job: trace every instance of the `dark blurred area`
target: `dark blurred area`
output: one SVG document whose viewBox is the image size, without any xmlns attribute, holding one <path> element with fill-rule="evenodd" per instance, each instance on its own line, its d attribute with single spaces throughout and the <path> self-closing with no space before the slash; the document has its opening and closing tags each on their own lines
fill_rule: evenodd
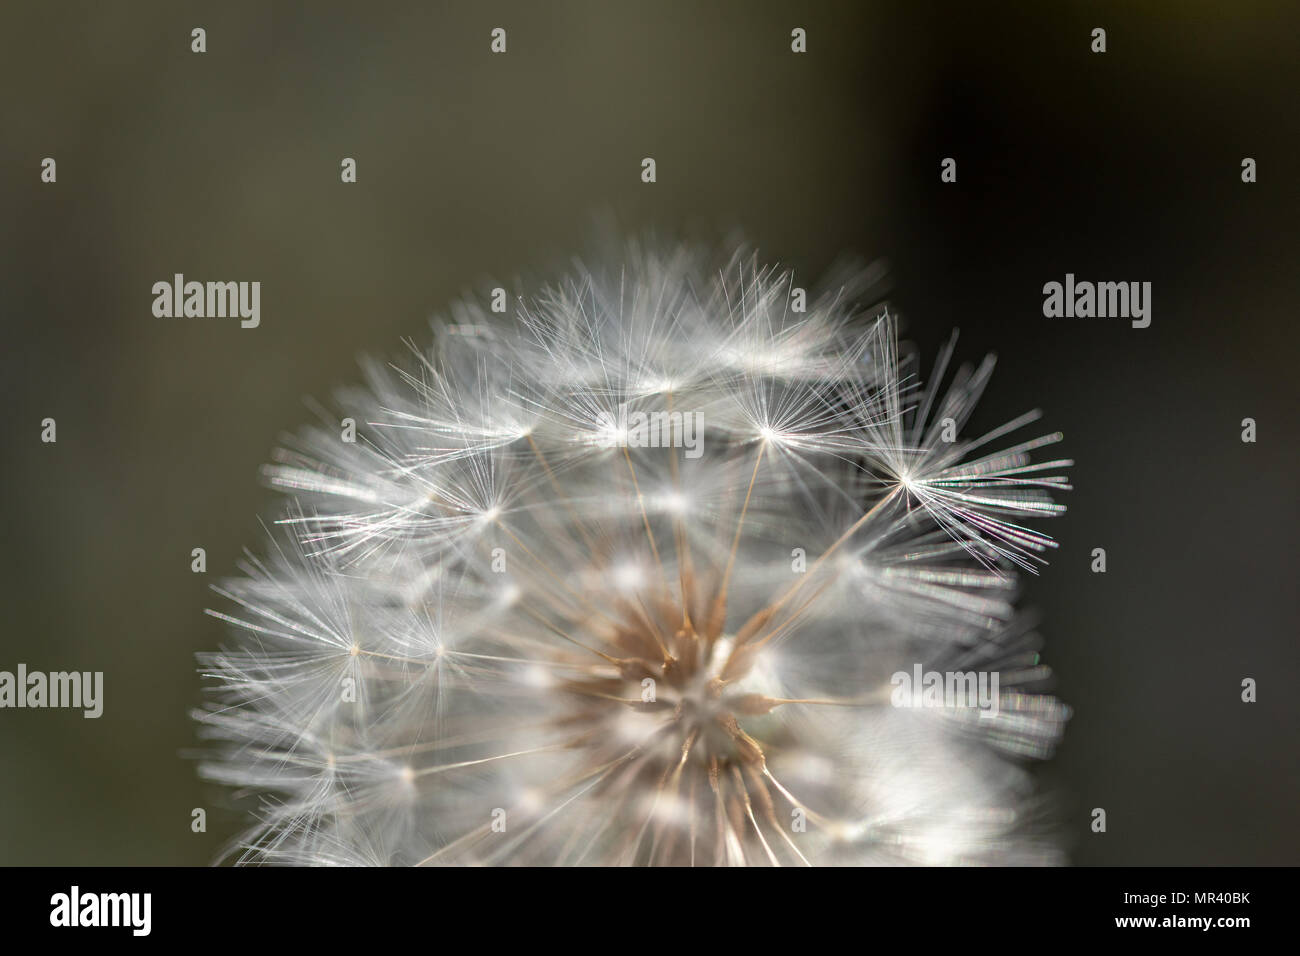
<svg viewBox="0 0 1300 956">
<path fill-rule="evenodd" d="M 954 326 L 963 359 L 996 350 L 1000 362 L 975 429 L 1039 406 L 1076 463 L 1069 515 L 1048 526 L 1062 547 L 1024 597 L 1039 612 L 1058 691 L 1077 711 L 1057 758 L 1041 769 L 1076 864 L 1294 864 L 1300 861 L 1300 651 L 1295 578 L 1298 318 L 1297 27 L 1294 4 L 1092 4 L 662 3 L 656 2 L 381 3 L 8 3 L 0 15 L 4 137 L 0 143 L 4 419 L 5 605 L 0 666 L 105 671 L 105 713 L 0 710 L 0 864 L 206 864 L 241 824 L 227 794 L 196 779 L 190 711 L 202 698 L 193 654 L 224 641 L 208 587 L 266 539 L 258 520 L 279 504 L 256 476 L 278 438 L 310 417 L 303 400 L 355 379 L 358 353 L 389 354 L 456 296 L 491 277 L 547 276 L 590 242 L 594 217 L 610 214 L 626 232 L 719 238 L 734 228 L 810 281 L 845 251 L 891 263 L 891 299 L 928 364 Z M 174 275 L 262 282 L 261 325 L 153 317 L 151 285 Z M 1044 318 L 1042 286 L 1070 272 L 1082 279 L 1152 282 L 1152 326 L 1134 330 L 1125 319 Z M 507 29 L 507 54 L 489 53 L 491 28 Z M 1108 833 L 1089 832 L 1091 808 L 1107 809 Z M 357 159 L 358 183 L 340 184 L 342 158 Z M 1240 702 L 1242 677 L 1258 681 L 1259 703 Z M 193 547 L 207 549 L 208 574 L 190 572 Z M 44 417 L 57 419 L 57 445 L 39 441 Z M 42 158 L 57 159 L 57 184 L 40 182 Z M 1107 29 L 1107 53 L 1090 53 L 1092 28 Z M 207 833 L 190 832 L 194 807 L 208 808 Z M 1107 549 L 1108 573 L 1090 573 L 1094 547 Z M 808 53 L 790 52 L 792 28 L 807 30 Z M 940 182 L 942 158 L 957 159 L 957 183 Z M 1258 421 L 1258 443 L 1240 441 L 1242 418 Z M 1242 158 L 1258 161 L 1258 183 L 1241 182 Z M 206 29 L 207 53 L 190 52 L 192 28 Z M 657 183 L 639 181 L 645 156 L 657 160 Z"/>
</svg>

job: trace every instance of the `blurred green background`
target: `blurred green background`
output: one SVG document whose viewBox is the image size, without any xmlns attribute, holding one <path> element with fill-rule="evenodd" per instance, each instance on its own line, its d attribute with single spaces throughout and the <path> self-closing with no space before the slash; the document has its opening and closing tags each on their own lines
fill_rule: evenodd
<svg viewBox="0 0 1300 956">
<path fill-rule="evenodd" d="M 1297 222 L 1294 4 L 979 4 L 729 2 L 311 3 L 7 3 L 0 17 L 3 138 L 0 149 L 4 548 L 0 668 L 104 670 L 106 714 L 96 722 L 69 711 L 0 711 L 0 864 L 206 864 L 241 822 L 224 793 L 197 781 L 189 710 L 201 700 L 193 654 L 223 641 L 207 587 L 265 539 L 258 522 L 279 504 L 256 478 L 278 437 L 309 417 L 302 400 L 354 379 L 358 353 L 390 354 L 451 299 L 489 279 L 547 275 L 590 242 L 594 217 L 609 214 L 627 231 L 717 238 L 736 228 L 809 280 L 844 251 L 891 261 L 893 299 L 928 359 L 952 326 L 962 327 L 962 357 L 998 350 L 1001 363 L 977 427 L 1040 405 L 1079 462 L 1057 558 L 1025 596 L 1043 614 L 1047 657 L 1077 715 L 1043 781 L 1059 795 L 1061 823 L 1076 863 L 1296 863 L 1300 857 L 1295 548 Z M 1154 324 L 1140 332 L 1117 320 L 1045 320 L 1040 287 L 1070 271 L 1082 278 L 1153 281 Z M 262 281 L 262 324 L 153 318 L 151 285 L 178 272 L 197 279 Z M 1107 807 L 1110 832 L 1090 835 L 1087 812 Z M 1259 680 L 1260 703 L 1239 703 L 1240 677 Z M 1108 575 L 1088 573 L 1091 548 L 1108 549 Z M 1108 53 L 1088 53 L 1092 27 L 1108 28 Z M 958 183 L 938 182 L 943 156 L 958 158 Z M 1240 183 L 1241 157 L 1258 159 L 1259 183 Z M 209 574 L 190 573 L 190 550 L 207 548 Z M 1239 421 L 1258 419 L 1259 443 L 1242 445 Z M 341 158 L 358 160 L 359 182 L 339 183 Z M 508 30 L 508 53 L 489 53 L 489 31 Z M 39 442 L 44 417 L 58 419 L 58 444 Z M 208 808 L 208 833 L 190 832 L 193 807 Z M 57 159 L 58 184 L 38 181 L 45 156 Z M 655 157 L 659 181 L 640 183 L 640 160 Z M 190 53 L 191 28 L 207 30 L 207 53 Z M 807 30 L 808 53 L 790 53 L 792 28 Z"/>
</svg>

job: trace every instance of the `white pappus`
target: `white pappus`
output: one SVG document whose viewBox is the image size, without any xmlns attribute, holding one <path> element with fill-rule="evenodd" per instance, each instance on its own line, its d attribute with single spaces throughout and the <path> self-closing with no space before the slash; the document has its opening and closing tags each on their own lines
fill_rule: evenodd
<svg viewBox="0 0 1300 956">
<path fill-rule="evenodd" d="M 1026 761 L 1050 755 L 1069 715 L 1065 704 L 1033 689 L 1046 677 L 1032 630 L 1013 613 L 1017 574 L 1040 565 L 1053 540 L 1024 523 L 1057 514 L 1067 461 L 1031 460 L 1060 435 L 1002 440 L 1037 417 L 1033 412 L 981 436 L 961 433 L 992 372 L 992 360 L 948 374 L 950 344 L 926 387 L 898 352 L 894 317 L 860 298 L 865 272 L 792 308 L 792 275 L 739 251 L 720 261 L 693 247 L 658 250 L 634 244 L 606 271 L 582 268 L 504 317 L 463 301 L 452 324 L 435 323 L 434 344 L 392 365 L 368 363 L 366 386 L 338 393 L 338 415 L 300 433 L 264 472 L 270 484 L 293 495 L 267 558 L 247 558 L 241 577 L 220 586 L 234 645 L 202 659 L 214 698 L 196 714 L 209 746 L 203 775 L 261 797 L 253 826 L 234 850 L 241 862 L 298 864 L 723 865 L 1060 863 L 1059 853 L 1043 825 Z M 891 698 L 891 675 L 916 669 L 996 675 L 996 711 L 982 715 L 973 702 L 901 708 Z M 356 441 L 341 440 L 338 419 L 355 419 Z"/>
</svg>

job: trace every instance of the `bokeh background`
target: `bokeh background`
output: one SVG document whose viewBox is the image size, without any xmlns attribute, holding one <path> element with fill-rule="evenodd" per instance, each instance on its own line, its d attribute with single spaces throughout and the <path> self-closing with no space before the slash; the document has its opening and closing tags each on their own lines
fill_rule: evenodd
<svg viewBox="0 0 1300 956">
<path fill-rule="evenodd" d="M 717 238 L 736 228 L 810 282 L 844 251 L 891 263 L 891 299 L 927 359 L 957 325 L 965 359 L 996 349 L 1001 362 L 976 427 L 1040 406 L 1078 463 L 1054 562 L 1024 594 L 1040 614 L 1059 693 L 1077 709 L 1058 757 L 1041 771 L 1077 864 L 1295 864 L 1300 861 L 1300 660 L 1296 577 L 1297 321 L 1297 19 L 1290 3 L 924 3 L 808 2 L 213 3 L 6 3 L 0 15 L 0 206 L 3 428 L 0 668 L 104 670 L 106 711 L 97 722 L 68 711 L 0 711 L 0 864 L 207 864 L 242 821 L 183 754 L 197 743 L 187 712 L 201 700 L 193 654 L 223 641 L 208 586 L 265 539 L 258 521 L 278 504 L 256 477 L 278 437 L 310 417 L 303 400 L 354 378 L 358 353 L 388 354 L 456 296 L 495 277 L 546 276 L 590 242 L 596 216 L 610 216 L 626 231 Z M 152 283 L 172 276 L 262 281 L 262 325 L 152 317 Z M 1041 286 L 1064 277 L 1153 282 L 1153 325 L 1141 331 L 1118 319 L 1044 319 Z M 1088 832 L 1090 808 L 1107 808 L 1108 833 Z M 490 55 L 489 30 L 507 28 L 508 53 Z M 339 183 L 342 157 L 358 159 L 359 183 Z M 190 549 L 207 548 L 209 574 L 190 573 Z M 1109 573 L 1089 573 L 1091 548 L 1107 549 Z M 38 181 L 43 157 L 57 158 L 58 184 Z M 1259 703 L 1239 702 L 1244 676 L 1259 681 Z M 58 444 L 41 444 L 39 422 L 57 418 Z M 1108 30 L 1108 53 L 1089 53 L 1094 26 Z M 939 162 L 957 158 L 958 183 L 940 183 Z M 193 807 L 208 808 L 208 833 L 190 832 Z M 642 157 L 657 159 L 658 183 L 640 183 Z M 189 52 L 194 26 L 207 29 L 207 54 Z M 1258 183 L 1240 182 L 1244 156 L 1258 160 Z M 808 53 L 790 53 L 793 27 L 807 30 Z M 1239 441 L 1245 416 L 1258 420 L 1258 443 Z"/>
</svg>

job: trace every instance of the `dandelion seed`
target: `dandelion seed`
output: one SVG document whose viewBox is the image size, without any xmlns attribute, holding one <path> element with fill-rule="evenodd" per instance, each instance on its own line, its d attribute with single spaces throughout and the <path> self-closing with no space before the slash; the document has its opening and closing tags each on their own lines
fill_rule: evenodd
<svg viewBox="0 0 1300 956">
<path fill-rule="evenodd" d="M 248 558 L 242 577 L 221 587 L 235 646 L 203 658 L 214 699 L 196 715 L 212 745 L 202 773 L 262 798 L 237 851 L 240 861 L 322 865 L 565 864 L 726 865 L 1052 863 L 1058 854 L 1040 835 L 1024 759 L 1049 757 L 1070 712 L 1038 689 L 1046 676 L 1032 633 L 1014 617 L 1015 573 L 1039 564 L 1052 539 L 1023 523 L 1057 514 L 1067 460 L 1035 463 L 1034 453 L 1060 439 L 1056 433 L 988 451 L 1036 413 L 977 437 L 945 437 L 965 425 L 992 372 L 992 360 L 947 376 L 951 342 L 925 390 L 901 366 L 889 311 L 864 311 L 849 292 L 872 284 L 867 273 L 789 313 L 790 275 L 738 252 L 718 270 L 698 251 L 631 248 L 610 272 L 579 271 L 502 319 L 462 302 L 428 347 L 392 366 L 367 363 L 365 388 L 343 391 L 323 426 L 304 430 L 264 473 L 272 486 L 293 495 L 267 559 Z M 968 706 L 913 710 L 891 706 L 890 675 L 913 665 L 999 675 L 996 719 Z M 705 424 L 698 457 L 682 444 L 686 414 Z M 358 422 L 356 443 L 339 442 L 332 423 L 344 415 Z"/>
</svg>

